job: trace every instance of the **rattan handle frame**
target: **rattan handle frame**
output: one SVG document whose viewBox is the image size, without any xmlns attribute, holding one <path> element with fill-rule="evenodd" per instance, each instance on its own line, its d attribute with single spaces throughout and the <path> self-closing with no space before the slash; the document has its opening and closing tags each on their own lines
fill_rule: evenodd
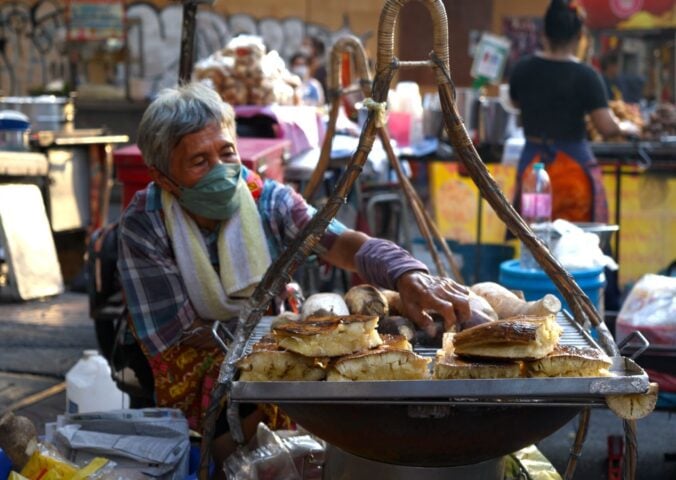
<svg viewBox="0 0 676 480">
<path fill-rule="evenodd" d="M 406 4 L 412 1 L 417 1 L 424 4 L 427 9 L 433 24 L 433 50 L 435 55 L 448 71 L 450 54 L 447 15 L 443 3 L 438 0 L 388 0 L 385 4 L 381 13 L 378 30 L 378 43 L 376 73 L 380 74 L 394 63 L 399 63 L 394 56 L 395 29 L 401 8 Z M 444 80 L 442 72 L 436 71 L 437 84 Z M 417 62 L 406 62 L 412 64 Z"/>
</svg>

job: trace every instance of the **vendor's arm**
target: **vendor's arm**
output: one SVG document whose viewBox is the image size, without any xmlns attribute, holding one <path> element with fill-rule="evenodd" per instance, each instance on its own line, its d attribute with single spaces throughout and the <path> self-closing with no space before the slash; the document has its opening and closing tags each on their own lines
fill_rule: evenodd
<svg viewBox="0 0 676 480">
<path fill-rule="evenodd" d="M 395 289 L 400 293 L 404 310 L 403 314 L 433 337 L 435 333 L 433 320 L 427 311 L 435 311 L 443 316 L 446 330 L 459 321 L 469 320 L 468 289 L 451 280 L 429 275 L 427 268 L 395 244 L 382 240 L 372 239 L 362 232 L 348 230 L 336 239 L 332 247 L 322 258 L 328 262 L 338 267 L 351 271 L 365 270 L 378 267 L 377 263 L 380 259 L 401 265 L 408 261 L 408 267 L 404 266 L 400 271 L 381 266 L 385 273 L 385 278 L 370 278 L 381 286 Z M 373 256 L 374 262 L 367 258 L 360 258 L 360 252 L 363 246 L 365 250 L 361 256 Z M 396 254 L 391 259 L 387 260 L 387 252 Z M 372 272 L 359 272 L 370 277 Z M 370 239 L 372 244 L 365 245 Z"/>
<path fill-rule="evenodd" d="M 615 115 L 610 108 L 599 108 L 592 111 L 590 115 L 592 122 L 601 135 L 605 138 L 609 138 L 620 135 L 627 136 L 636 136 L 640 134 L 640 130 L 638 126 L 632 122 L 628 121 L 620 121 Z"/>
<path fill-rule="evenodd" d="M 446 328 L 469 319 L 468 290 L 449 279 L 430 275 L 426 266 L 414 258 L 402 248 L 390 241 L 372 238 L 363 233 L 348 229 L 334 219 L 314 251 L 325 261 L 345 270 L 358 272 L 367 282 L 380 287 L 399 291 L 405 310 L 403 314 L 429 333 L 434 334 L 434 325 L 428 311 L 433 311 L 443 315 Z M 316 210 L 304 201 L 300 195 L 288 187 L 267 183 L 259 209 L 264 217 L 270 218 L 269 227 L 274 237 L 278 237 L 281 243 L 287 243 L 310 221 Z M 274 206 L 268 215 L 267 203 Z"/>
<path fill-rule="evenodd" d="M 600 76 L 594 72 L 588 82 L 588 88 L 581 89 L 582 99 L 593 125 L 605 139 L 620 135 L 627 136 L 637 136 L 640 132 L 638 126 L 631 122 L 627 121 L 620 121 L 609 107 L 604 83 Z"/>
</svg>

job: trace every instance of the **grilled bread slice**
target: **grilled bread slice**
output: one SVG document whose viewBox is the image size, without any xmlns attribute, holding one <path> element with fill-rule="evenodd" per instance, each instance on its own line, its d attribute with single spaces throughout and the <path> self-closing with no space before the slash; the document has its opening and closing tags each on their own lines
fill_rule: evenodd
<svg viewBox="0 0 676 480">
<path fill-rule="evenodd" d="M 453 338 L 455 353 L 459 355 L 494 359 L 533 360 L 543 358 L 552 351 L 557 344 L 562 328 L 557 324 L 554 314 L 544 316 L 518 316 L 482 324 L 459 332 Z"/>
<path fill-rule="evenodd" d="M 463 359 L 454 355 L 437 355 L 433 377 L 436 379 L 482 379 L 505 378 L 517 378 L 521 376 L 521 367 L 520 362 L 510 361 L 491 361 L 483 360 L 479 361 L 467 359 Z"/>
<path fill-rule="evenodd" d="M 530 377 L 588 377 L 609 376 L 608 368 L 612 365 L 611 359 L 598 349 L 589 347 L 583 348 L 564 345 L 557 345 L 553 351 L 545 357 L 538 360 L 525 363 L 526 375 Z"/>
<path fill-rule="evenodd" d="M 323 380 L 326 376 L 326 363 L 322 359 L 307 357 L 291 352 L 280 349 L 273 337 L 265 337 L 252 347 L 252 352 L 241 359 L 237 364 L 240 374 L 239 381 L 314 381 Z"/>
<path fill-rule="evenodd" d="M 327 376 L 327 381 L 354 381 L 385 380 L 421 380 L 429 378 L 428 364 L 432 360 L 420 356 L 410 350 L 395 348 L 387 345 L 383 345 L 377 348 L 342 357 L 336 360 L 329 369 Z"/>
<path fill-rule="evenodd" d="M 342 356 L 376 347 L 383 343 L 376 329 L 378 321 L 378 316 L 349 315 L 347 316 L 337 316 L 317 317 L 301 322 L 291 322 L 278 325 L 274 327 L 272 332 L 280 347 L 310 357 L 329 357 Z"/>
<path fill-rule="evenodd" d="M 412 351 L 412 345 L 404 335 L 384 334 L 380 334 L 381 339 L 383 343 L 382 342 L 381 348 L 387 348 Z"/>
</svg>

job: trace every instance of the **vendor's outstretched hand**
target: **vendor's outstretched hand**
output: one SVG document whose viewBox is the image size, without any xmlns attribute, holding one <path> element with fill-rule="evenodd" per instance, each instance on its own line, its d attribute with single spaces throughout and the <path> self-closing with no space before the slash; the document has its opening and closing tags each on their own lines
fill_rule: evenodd
<svg viewBox="0 0 676 480">
<path fill-rule="evenodd" d="M 400 295 L 403 311 L 403 315 L 411 320 L 420 328 L 425 330 L 430 336 L 434 337 L 436 333 L 436 328 L 428 311 L 433 311 L 443 316 L 445 331 L 457 323 L 461 323 L 470 320 L 469 289 L 449 279 L 431 275 L 417 271 L 403 274 L 397 282 L 397 289 Z"/>
</svg>

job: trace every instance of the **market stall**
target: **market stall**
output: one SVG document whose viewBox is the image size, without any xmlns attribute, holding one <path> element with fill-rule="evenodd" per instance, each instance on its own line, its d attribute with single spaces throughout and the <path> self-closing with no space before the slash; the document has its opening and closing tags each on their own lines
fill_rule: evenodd
<svg viewBox="0 0 676 480">
<path fill-rule="evenodd" d="M 202 437 L 201 478 L 208 478 L 216 421 L 224 407 L 234 440 L 244 442 L 239 408 L 246 403 L 273 404 L 310 433 L 296 444 L 292 433 L 275 434 L 261 424 L 258 430 L 259 448 L 238 450 L 224 465 L 228 472 L 262 469 L 274 478 L 307 477 L 330 480 L 348 476 L 352 479 L 506 478 L 507 465 L 530 446 L 553 433 L 576 416 L 580 419 L 565 475 L 572 479 L 589 425 L 590 409 L 610 407 L 623 421 L 626 434 L 626 478 L 634 478 L 637 458 L 636 421 L 654 408 L 656 392 L 643 368 L 634 360 L 649 345 L 640 333 L 627 335 L 628 351 L 615 342 L 600 313 L 599 299 L 553 257 L 510 204 L 495 158 L 504 146 L 481 133 L 472 139 L 463 121 L 449 67 L 448 24 L 441 0 L 422 1 L 434 24 L 433 50 L 427 60 L 403 62 L 394 56 L 393 47 L 398 16 L 404 0 L 387 1 L 380 20 L 377 72 L 372 84 L 358 40 L 351 37 L 338 42 L 332 64 L 348 51 L 362 64 L 360 86 L 368 113 L 357 146 L 347 162 L 341 158 L 340 175 L 332 192 L 315 216 L 298 232 L 264 274 L 250 298 L 244 298 L 237 322 L 214 321 L 210 332 L 226 354 L 213 392 Z M 457 175 L 473 188 L 468 195 L 435 199 L 439 207 L 467 213 L 464 202 L 478 203 L 477 262 L 481 259 L 483 197 L 503 232 L 507 228 L 533 252 L 543 276 L 561 296 L 547 295 L 528 301 L 496 284 L 473 285 L 469 298 L 473 318 L 458 320 L 455 330 L 432 338 L 401 315 L 401 294 L 361 285 L 329 300 L 302 299 L 286 287 L 295 271 L 302 266 L 357 182 L 378 137 L 397 176 L 398 192 L 387 191 L 413 211 L 439 275 L 448 276 L 434 245 L 441 242 L 454 278 L 463 278 L 438 226 L 427 213 L 418 192 L 405 175 L 391 145 L 385 121 L 390 83 L 399 70 L 423 68 L 434 72 L 446 134 Z M 135 470 L 158 477 L 181 480 L 186 476 L 189 446 L 186 418 L 177 410 L 150 410 L 132 413 L 73 414 L 62 416 L 49 434 L 78 466 L 54 454 L 48 469 L 67 469 L 68 475 L 86 476 L 95 471 Z M 279 69 L 275 80 L 267 83 L 260 62 L 267 54 L 251 42 L 218 52 L 197 74 L 231 103 L 240 118 L 273 117 L 272 138 L 237 138 L 237 150 L 242 163 L 265 179 L 283 182 L 286 157 L 318 145 L 321 130 L 315 110 L 303 119 L 302 106 L 270 106 L 276 90 L 283 99 L 289 86 Z M 46 132 L 34 140 L 47 159 L 50 149 L 93 144 L 107 145 L 95 163 L 102 166 L 105 194 L 93 201 L 99 227 L 108 217 L 105 206 L 113 167 L 122 186 L 123 207 L 151 180 L 137 146 L 111 150 L 117 138 L 94 133 L 65 135 Z M 318 167 L 305 192 L 308 200 L 329 166 L 337 109 L 333 108 Z M 635 151 L 611 150 L 613 157 L 634 155 L 655 165 L 664 145 L 671 157 L 669 142 L 634 142 Z M 296 311 L 269 317 L 268 304 L 284 290 Z M 39 464 L 51 456 L 41 448 L 25 465 L 23 472 L 32 479 Z M 340 67 L 333 69 L 332 107 L 337 107 L 342 95 L 353 86 L 342 89 L 336 80 Z M 194 33 L 195 1 L 185 1 L 185 31 Z M 108 431 L 125 435 L 129 451 L 121 453 Z M 402 156 L 423 159 L 429 155 L 412 149 L 399 151 Z M 192 64 L 189 54 L 180 62 L 183 81 Z M 115 459 L 97 459 L 83 467 L 93 450 Z M 135 432 L 146 429 L 159 439 L 133 438 Z M 183 383 L 168 375 L 171 390 L 185 389 Z M 130 337 L 128 330 L 118 329 L 109 338 Z M 190 46 L 192 34 L 184 34 L 183 48 Z M 142 448 L 144 441 L 167 449 Z M 188 364 L 194 349 L 178 360 Z M 610 144 L 595 147 L 601 157 Z M 616 175 L 618 199 L 622 170 Z M 92 263 L 96 278 L 102 263 Z M 10 418 L 4 416 L 0 428 L 7 428 Z M 526 475 L 523 464 L 513 472 Z M 121 324 L 130 316 L 117 314 Z M 20 440 L 34 440 L 34 432 Z"/>
</svg>

